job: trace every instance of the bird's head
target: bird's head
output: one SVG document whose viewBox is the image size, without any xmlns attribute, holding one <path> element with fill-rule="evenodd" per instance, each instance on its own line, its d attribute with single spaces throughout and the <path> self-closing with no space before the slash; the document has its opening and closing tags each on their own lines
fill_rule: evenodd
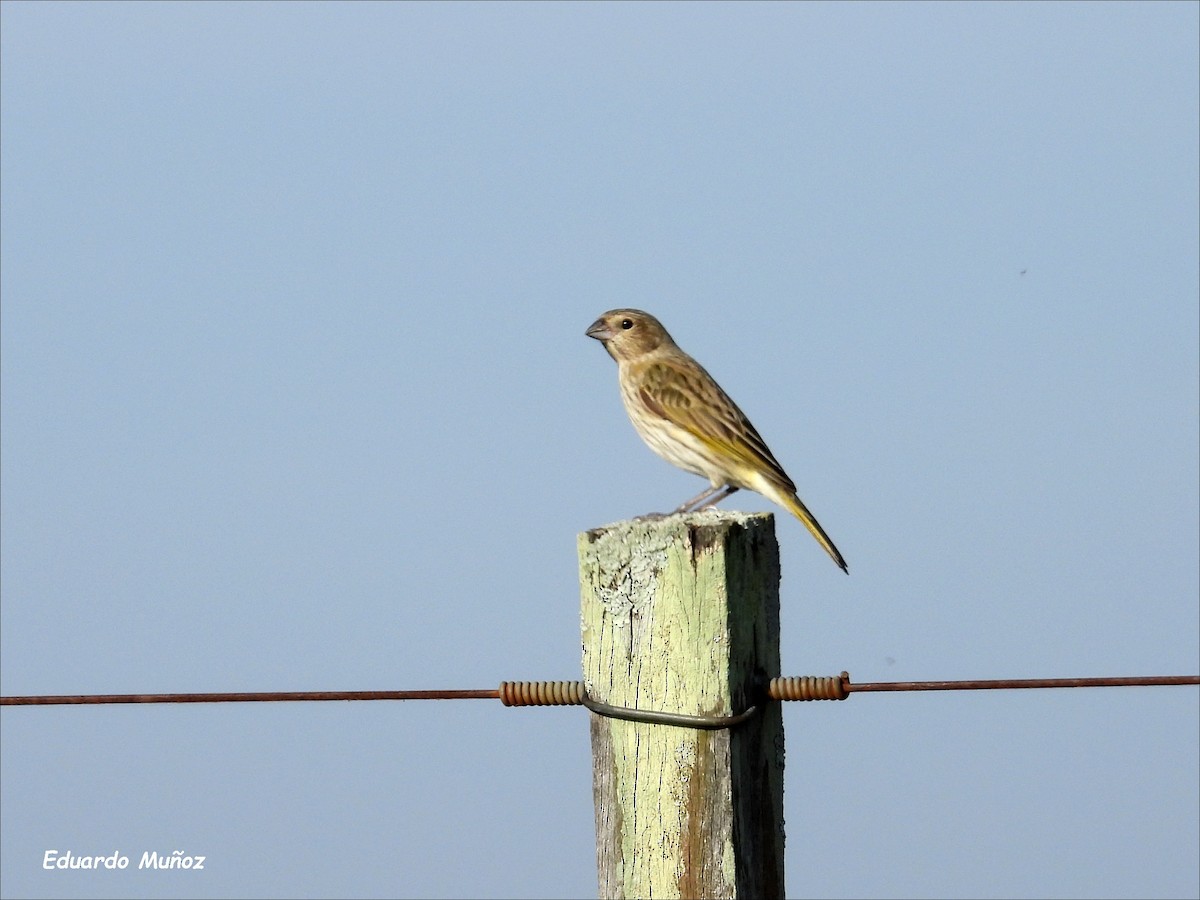
<svg viewBox="0 0 1200 900">
<path fill-rule="evenodd" d="M 619 362 L 635 359 L 666 345 L 673 345 L 672 339 L 657 319 L 645 312 L 634 309 L 616 309 L 603 313 L 587 330 L 585 334 L 600 341 L 612 357 Z"/>
</svg>

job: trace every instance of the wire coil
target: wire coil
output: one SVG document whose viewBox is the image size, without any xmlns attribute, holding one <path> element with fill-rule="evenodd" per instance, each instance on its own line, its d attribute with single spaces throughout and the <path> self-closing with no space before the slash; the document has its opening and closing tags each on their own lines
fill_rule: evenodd
<svg viewBox="0 0 1200 900">
<path fill-rule="evenodd" d="M 579 705 L 583 702 L 584 692 L 583 681 L 525 681 L 517 682 L 503 681 L 499 688 L 499 698 L 505 706 L 538 706 Z"/>
<path fill-rule="evenodd" d="M 849 695 L 849 674 L 844 672 L 839 676 L 808 676 L 776 677 L 771 679 L 768 686 L 768 694 L 772 699 L 784 701 L 845 700 Z"/>
</svg>

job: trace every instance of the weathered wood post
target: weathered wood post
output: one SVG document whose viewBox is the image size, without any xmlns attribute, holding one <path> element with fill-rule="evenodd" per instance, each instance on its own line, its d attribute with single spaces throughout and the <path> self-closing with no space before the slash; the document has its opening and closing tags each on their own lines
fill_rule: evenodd
<svg viewBox="0 0 1200 900">
<path fill-rule="evenodd" d="M 749 515 L 715 510 L 657 520 L 623 522 L 580 534 L 583 670 L 589 698 L 620 707 L 704 716 L 732 716 L 759 702 L 760 712 L 737 726 L 711 730 L 590 715 L 600 898 L 771 898 L 784 896 L 783 733 L 779 704 L 762 702 L 757 687 L 779 673 L 779 559 L 772 514 Z"/>
</svg>

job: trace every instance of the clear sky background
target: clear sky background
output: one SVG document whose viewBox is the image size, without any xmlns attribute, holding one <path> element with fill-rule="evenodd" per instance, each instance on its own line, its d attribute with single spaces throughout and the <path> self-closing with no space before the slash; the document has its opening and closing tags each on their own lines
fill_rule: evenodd
<svg viewBox="0 0 1200 900">
<path fill-rule="evenodd" d="M 783 671 L 879 680 L 1187 674 L 1200 670 L 1199 6 L 1195 3 L 745 4 L 4 3 L 2 9 L 2 686 L 4 694 L 496 687 L 501 680 L 580 678 L 576 533 L 678 503 L 704 486 L 644 448 L 620 408 L 613 361 L 582 332 L 606 308 L 634 305 L 652 311 L 747 411 L 851 565 L 844 577 L 796 521 L 781 515 Z M 583 897 L 596 891 L 588 716 L 580 709 L 516 710 L 474 702 L 7 708 L 1 718 L 0 892 L 6 897 Z M 794 897 L 1196 897 L 1200 892 L 1200 690 L 1177 688 L 885 695 L 786 707 L 787 884 Z M 45 850 L 133 855 L 127 872 L 43 872 Z M 135 872 L 142 851 L 207 855 L 204 873 Z M 729 508 L 768 511 L 770 502 L 742 492 Z"/>
</svg>

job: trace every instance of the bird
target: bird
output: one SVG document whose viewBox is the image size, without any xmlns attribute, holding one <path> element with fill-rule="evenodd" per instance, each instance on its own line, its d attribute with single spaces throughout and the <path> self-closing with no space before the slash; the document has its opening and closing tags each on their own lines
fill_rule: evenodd
<svg viewBox="0 0 1200 900">
<path fill-rule="evenodd" d="M 755 491 L 794 514 L 843 571 L 849 573 L 845 559 L 797 494 L 796 487 L 743 412 L 699 363 L 681 349 L 655 316 L 637 309 L 612 309 L 602 314 L 584 333 L 600 342 L 617 364 L 620 392 L 627 414 L 640 437 L 656 454 L 677 467 L 709 479 L 710 488 L 680 506 L 673 514 L 708 508 L 742 488 Z"/>
</svg>

